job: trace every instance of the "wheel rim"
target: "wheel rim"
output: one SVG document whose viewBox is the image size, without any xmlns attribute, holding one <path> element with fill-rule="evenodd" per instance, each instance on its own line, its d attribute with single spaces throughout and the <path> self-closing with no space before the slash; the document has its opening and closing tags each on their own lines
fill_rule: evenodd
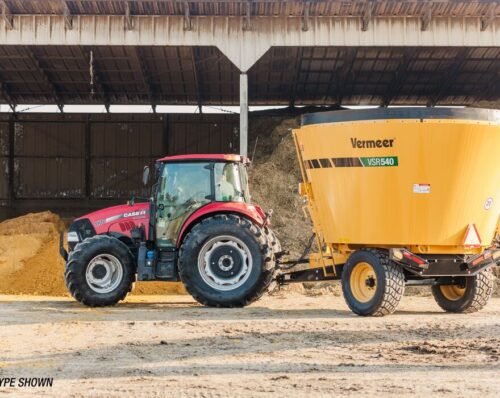
<svg viewBox="0 0 500 398">
<path fill-rule="evenodd" d="M 86 280 L 90 288 L 97 293 L 104 294 L 111 292 L 116 289 L 123 279 L 123 267 L 120 261 L 114 256 L 107 254 L 102 254 L 93 258 L 89 263 L 86 270 Z"/>
<path fill-rule="evenodd" d="M 246 244 L 239 239 L 232 236 L 220 236 L 211 239 L 204 244 L 198 256 L 198 266 L 199 272 L 203 280 L 211 287 L 217 290 L 224 291 L 228 291 L 236 289 L 244 284 L 249 278 L 253 265 L 251 253 Z"/>
<path fill-rule="evenodd" d="M 360 302 L 364 303 L 370 301 L 375 295 L 376 290 L 377 286 L 377 279 L 375 271 L 373 267 L 369 263 L 365 262 L 360 262 L 354 266 L 350 278 L 350 285 L 352 293 L 355 299 Z"/>
<path fill-rule="evenodd" d="M 442 293 L 445 298 L 451 301 L 456 301 L 463 297 L 465 293 L 465 287 L 463 287 L 463 288 L 458 285 L 441 285 L 440 288 L 441 293 Z"/>
</svg>

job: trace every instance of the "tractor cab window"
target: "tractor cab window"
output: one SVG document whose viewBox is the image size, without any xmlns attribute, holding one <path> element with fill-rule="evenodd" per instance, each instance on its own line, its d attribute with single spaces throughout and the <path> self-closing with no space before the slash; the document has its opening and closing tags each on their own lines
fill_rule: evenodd
<svg viewBox="0 0 500 398">
<path fill-rule="evenodd" d="M 207 163 L 196 162 L 192 163 L 169 163 L 165 164 L 159 183 L 158 191 L 156 215 L 156 235 L 159 247 L 175 247 L 177 237 L 183 224 L 190 215 L 197 209 L 210 202 L 212 196 L 211 181 L 211 166 Z"/>
<path fill-rule="evenodd" d="M 246 169 L 242 171 L 239 164 L 235 163 L 216 163 L 214 167 L 215 185 L 215 200 L 218 201 L 246 202 L 247 183 L 246 176 Z"/>
</svg>

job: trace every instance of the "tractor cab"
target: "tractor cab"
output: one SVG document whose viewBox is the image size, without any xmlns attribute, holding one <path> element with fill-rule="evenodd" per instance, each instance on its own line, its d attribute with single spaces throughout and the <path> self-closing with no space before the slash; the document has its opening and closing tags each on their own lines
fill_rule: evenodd
<svg viewBox="0 0 500 398">
<path fill-rule="evenodd" d="M 156 204 L 155 225 L 156 245 L 160 248 L 175 248 L 181 231 L 182 227 L 191 215 L 204 206 L 216 202 L 233 202 L 250 204 L 250 200 L 245 159 L 234 155 L 206 155 L 198 157 L 189 156 L 176 156 L 159 159 L 159 176 L 153 192 L 154 200 Z"/>
</svg>

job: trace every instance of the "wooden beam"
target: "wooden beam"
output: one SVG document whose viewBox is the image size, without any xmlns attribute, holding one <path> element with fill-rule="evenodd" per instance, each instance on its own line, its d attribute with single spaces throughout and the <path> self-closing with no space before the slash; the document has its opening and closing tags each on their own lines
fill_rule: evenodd
<svg viewBox="0 0 500 398">
<path fill-rule="evenodd" d="M 195 51 L 195 47 L 191 47 L 191 54 L 195 84 L 197 91 L 197 101 L 200 114 L 202 112 L 203 92 L 201 88 L 201 83 L 199 77 L 197 66 L 197 57 Z"/>
<path fill-rule="evenodd" d="M 404 51 L 403 56 L 393 76 L 392 75 L 391 81 L 385 94 L 382 102 L 382 106 L 388 107 L 393 99 L 398 95 L 406 80 L 407 76 L 408 69 L 411 62 L 414 58 L 417 53 L 417 48 L 412 48 L 414 49 Z"/>
<path fill-rule="evenodd" d="M 371 1 L 366 1 L 364 5 L 363 12 L 361 20 L 362 24 L 361 25 L 361 30 L 363 31 L 367 31 L 369 26 L 369 24 L 372 18 L 372 10 L 373 6 Z"/>
<path fill-rule="evenodd" d="M 7 28 L 7 29 L 12 30 L 13 28 L 13 20 L 11 12 L 4 0 L 0 0 L 1 13 L 2 18 L 4 21 Z"/>
<path fill-rule="evenodd" d="M 158 99 L 157 91 L 153 83 L 151 73 L 149 68 L 146 62 L 144 53 L 141 47 L 135 47 L 132 54 L 136 63 L 138 64 L 140 69 L 143 85 L 147 91 L 150 103 L 154 112 L 156 112 L 156 108 Z"/>
<path fill-rule="evenodd" d="M 447 95 L 449 90 L 455 81 L 469 50 L 466 48 L 459 49 L 453 61 L 449 67 L 443 72 L 441 82 L 437 90 L 435 95 L 431 96 L 429 100 L 427 105 L 432 107 L 437 105 L 442 98 Z"/>
<path fill-rule="evenodd" d="M 295 105 L 298 84 L 303 56 L 304 48 L 300 47 L 298 50 L 297 54 L 297 58 L 295 66 L 295 76 L 294 81 L 292 85 L 292 91 L 290 96 L 289 107 L 294 107 Z"/>
<path fill-rule="evenodd" d="M 492 2 L 486 15 L 482 17 L 481 18 L 481 26 L 480 30 L 483 31 L 487 30 L 491 23 L 495 20 L 496 16 L 495 9 L 496 11 L 497 2 Z"/>
<path fill-rule="evenodd" d="M 125 4 L 125 10 L 124 25 L 124 29 L 127 30 L 133 30 L 133 21 L 131 16 L 130 5 L 128 1 L 126 1 Z"/>
<path fill-rule="evenodd" d="M 308 31 L 309 29 L 309 22 L 310 9 L 311 5 L 310 1 L 306 1 L 304 8 L 302 19 L 302 31 Z"/>
<path fill-rule="evenodd" d="M 53 100 L 57 105 L 62 114 L 63 112 L 64 102 L 60 95 L 57 87 L 51 79 L 50 75 L 46 72 L 46 67 L 43 63 L 33 51 L 27 46 L 26 51 L 29 57 L 35 66 L 40 76 L 44 82 L 51 92 Z"/>
<path fill-rule="evenodd" d="M 100 70 L 98 62 L 95 57 L 93 49 L 89 49 L 87 56 L 89 60 L 90 70 L 90 77 L 91 89 L 90 96 L 95 98 L 96 91 L 101 98 L 108 113 L 109 113 L 110 105 L 111 102 L 108 89 L 106 85 L 103 80 Z"/>
<path fill-rule="evenodd" d="M 355 80 L 355 75 L 353 71 L 354 64 L 356 59 L 358 50 L 356 48 L 352 48 L 346 50 L 345 60 L 343 65 L 339 71 L 337 77 L 337 85 L 338 89 L 337 98 L 337 105 L 341 107 L 344 96 L 347 90 L 348 85 L 353 85 Z"/>
<path fill-rule="evenodd" d="M 489 80 L 477 93 L 478 98 L 483 100 L 490 101 L 498 101 L 500 98 L 500 70 L 492 71 L 492 76 Z"/>
<path fill-rule="evenodd" d="M 251 19 L 251 12 L 252 4 L 251 0 L 247 0 L 249 1 L 246 1 L 246 11 L 243 23 L 243 30 L 246 31 L 252 30 Z"/>
<path fill-rule="evenodd" d="M 71 30 L 73 29 L 73 17 L 66 1 L 62 0 L 63 13 L 66 29 Z"/>
<path fill-rule="evenodd" d="M 433 3 L 434 2 L 430 1 L 426 5 L 424 9 L 424 12 L 421 18 L 421 31 L 426 31 L 428 28 L 431 22 L 432 18 L 432 11 Z"/>
<path fill-rule="evenodd" d="M 185 1 L 184 2 L 184 30 L 189 31 L 193 30 L 192 29 L 192 22 L 190 12 L 190 7 L 189 2 Z"/>
<path fill-rule="evenodd" d="M 0 82 L 0 94 L 7 102 L 7 103 L 11 109 L 15 114 L 16 111 L 16 103 L 13 99 L 9 89 L 7 85 L 3 82 Z"/>
</svg>

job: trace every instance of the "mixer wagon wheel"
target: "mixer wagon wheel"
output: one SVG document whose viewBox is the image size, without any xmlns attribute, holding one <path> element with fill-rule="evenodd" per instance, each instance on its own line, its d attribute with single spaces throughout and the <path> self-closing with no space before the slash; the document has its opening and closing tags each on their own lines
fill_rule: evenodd
<svg viewBox="0 0 500 398">
<path fill-rule="evenodd" d="M 494 277 L 490 269 L 482 271 L 475 276 L 463 277 L 459 284 L 453 285 L 432 285 L 432 291 L 433 295 L 438 305 L 444 310 L 448 312 L 463 313 L 470 313 L 479 311 L 485 306 L 492 295 L 494 288 Z"/>
<path fill-rule="evenodd" d="M 204 305 L 219 307 L 240 307 L 245 306 L 261 297 L 268 289 L 273 280 L 275 265 L 272 249 L 263 230 L 245 218 L 230 214 L 219 214 L 203 220 L 193 227 L 182 243 L 179 254 L 179 271 L 181 279 L 187 291 L 199 302 Z"/>
<path fill-rule="evenodd" d="M 342 275 L 342 287 L 344 298 L 349 307 L 354 313 L 364 316 L 382 316 L 387 315 L 395 311 L 403 295 L 404 291 L 405 281 L 403 272 L 400 267 L 389 260 L 387 251 L 374 249 L 363 249 L 352 253 L 343 268 Z"/>
</svg>

